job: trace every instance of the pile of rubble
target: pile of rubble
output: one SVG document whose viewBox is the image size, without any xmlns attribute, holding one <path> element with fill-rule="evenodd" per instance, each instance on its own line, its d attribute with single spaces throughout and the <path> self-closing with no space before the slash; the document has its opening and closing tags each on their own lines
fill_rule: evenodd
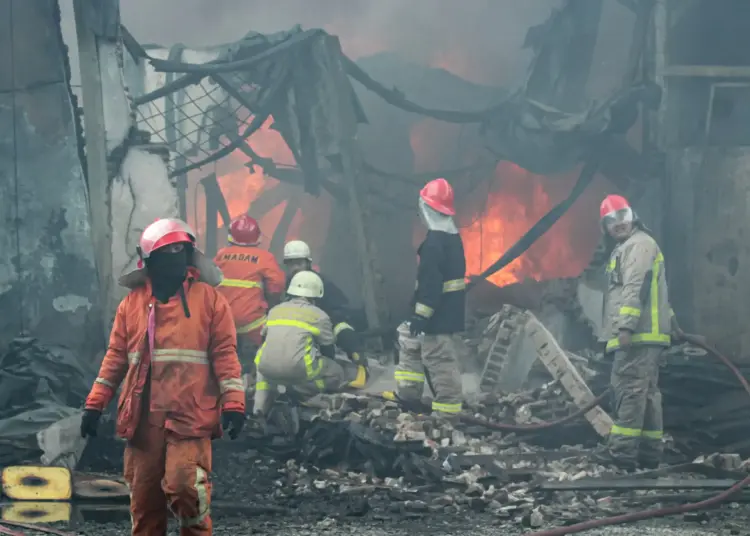
<svg viewBox="0 0 750 536">
<path fill-rule="evenodd" d="M 576 396 L 567 389 L 562 389 L 564 397 L 557 397 L 561 388 L 549 384 L 552 376 L 549 365 L 539 358 L 542 352 L 528 334 L 529 316 L 542 322 L 560 346 L 564 347 L 567 360 L 592 394 L 602 393 L 608 388 L 611 369 L 611 356 L 604 355 L 596 337 L 597 323 L 585 314 L 575 295 L 576 280 L 556 280 L 547 286 L 539 305 L 533 313 L 506 304 L 498 313 L 473 319 L 465 343 L 472 357 L 470 368 L 478 373 L 482 391 L 529 399 L 540 420 L 553 420 L 571 406 L 567 400 Z M 730 452 L 750 456 L 750 441 L 745 433 L 750 423 L 750 406 L 747 393 L 730 370 L 704 350 L 688 344 L 679 344 L 664 351 L 659 383 L 663 394 L 665 430 L 674 440 L 674 447 L 685 456 L 692 457 L 711 451 Z M 734 363 L 746 377 L 750 376 L 750 365 Z M 610 400 L 606 399 L 600 404 L 603 412 L 611 412 Z M 541 385 L 550 396 L 546 398 L 537 391 Z M 499 414 L 501 419 L 512 417 L 507 411 Z M 494 412 L 497 405 L 490 404 Z"/>
<path fill-rule="evenodd" d="M 581 410 L 608 387 L 610 362 L 596 348 L 592 324 L 575 317 L 566 300 L 548 300 L 534 313 L 507 305 L 495 314 L 474 319 L 464 343 L 464 375 L 474 376 L 482 391 L 471 397 L 464 418 L 449 418 L 418 409 L 413 412 L 375 395 L 321 395 L 302 407 L 287 407 L 281 428 L 252 426 L 240 441 L 216 443 L 214 484 L 217 503 L 241 496 L 262 514 L 274 515 L 289 510 L 325 520 L 342 517 L 430 517 L 468 512 L 508 527 L 539 527 L 549 524 L 567 524 L 643 508 L 701 500 L 729 486 L 747 473 L 750 464 L 743 462 L 744 446 L 731 455 L 719 454 L 693 461 L 694 453 L 720 450 L 730 444 L 750 446 L 739 431 L 750 416 L 745 393 L 721 367 L 693 348 L 678 345 L 666 352 L 663 382 L 669 468 L 627 475 L 617 474 L 591 462 L 590 451 L 610 429 L 608 399 L 579 418 L 551 428 L 498 431 L 491 423 L 530 425 L 558 420 Z M 557 339 L 561 330 L 576 333 L 563 350 Z M 114 458 L 101 448 L 94 448 L 100 466 Z M 720 400 L 734 409 L 732 417 L 718 409 Z M 571 285 L 563 286 L 557 296 L 569 295 Z M 749 496 L 738 494 L 735 505 Z M 109 445 L 121 450 L 121 442 Z M 558 312 L 567 324 L 559 323 Z M 689 520 L 704 522 L 704 517 Z"/>
<path fill-rule="evenodd" d="M 264 489 L 258 490 L 259 481 L 244 474 L 233 464 L 233 487 L 223 495 L 262 494 L 274 507 L 303 508 L 327 517 L 348 516 L 387 516 L 482 515 L 508 526 L 539 527 L 549 524 L 567 524 L 663 504 L 683 503 L 715 494 L 746 474 L 750 465 L 736 455 L 716 455 L 656 471 L 622 475 L 591 462 L 588 449 L 581 444 L 546 450 L 526 437 L 490 431 L 434 415 L 404 412 L 393 402 L 353 395 L 336 395 L 317 398 L 318 408 L 300 408 L 301 426 L 294 451 L 284 460 L 271 455 L 256 441 L 249 452 L 247 444 L 216 445 L 218 459 L 225 448 L 243 452 L 251 468 L 274 467 Z M 222 473 L 215 478 L 219 501 L 226 482 Z M 735 500 L 742 503 L 748 498 L 741 494 Z"/>
</svg>

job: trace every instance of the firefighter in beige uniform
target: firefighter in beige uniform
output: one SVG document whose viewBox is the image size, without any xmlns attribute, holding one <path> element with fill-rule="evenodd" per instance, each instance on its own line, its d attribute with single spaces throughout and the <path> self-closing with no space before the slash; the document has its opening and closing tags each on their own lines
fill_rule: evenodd
<svg viewBox="0 0 750 536">
<path fill-rule="evenodd" d="M 277 385 L 283 385 L 292 397 L 302 400 L 323 392 L 339 392 L 351 384 L 355 386 L 363 385 L 366 377 L 365 368 L 352 362 L 335 359 L 334 335 L 331 320 L 325 312 L 314 304 L 314 300 L 320 299 L 324 293 L 323 283 L 319 276 L 311 271 L 302 271 L 293 276 L 286 293 L 291 299 L 271 308 L 264 330 L 265 341 L 256 355 L 257 379 L 253 413 L 266 415 L 272 404 Z"/>
<path fill-rule="evenodd" d="M 616 242 L 606 267 L 607 281 L 603 322 L 607 353 L 614 353 L 611 381 L 615 399 L 615 422 L 609 435 L 607 448 L 599 457 L 624 469 L 632 470 L 639 466 L 646 468 L 659 467 L 663 450 L 662 439 L 663 433 L 662 402 L 658 381 L 661 354 L 671 343 L 671 334 L 680 335 L 680 331 L 670 307 L 663 256 L 654 238 L 644 230 L 625 198 L 611 194 L 601 203 L 600 214 L 604 231 Z"/>
</svg>

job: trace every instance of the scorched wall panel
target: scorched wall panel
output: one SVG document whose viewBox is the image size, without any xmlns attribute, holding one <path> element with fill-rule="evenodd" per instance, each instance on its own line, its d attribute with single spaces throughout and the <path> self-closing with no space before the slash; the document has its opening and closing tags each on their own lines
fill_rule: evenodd
<svg viewBox="0 0 750 536">
<path fill-rule="evenodd" d="M 92 344 L 91 329 L 95 321 L 96 279 L 92 244 L 90 240 L 85 181 L 81 164 L 72 103 L 67 80 L 65 50 L 60 33 L 57 1 L 49 0 L 0 0 L 0 37 L 5 43 L 0 48 L 3 64 L 8 67 L 0 77 L 0 94 L 0 197 L 5 217 L 1 220 L 0 243 L 4 253 L 0 262 L 0 318 L 0 342 L 5 343 L 22 329 L 46 343 L 62 344 L 77 350 L 90 349 Z"/>
<path fill-rule="evenodd" d="M 679 293 L 690 292 L 694 329 L 734 356 L 744 359 L 750 358 L 750 303 L 747 299 L 747 290 L 750 286 L 750 198 L 750 148 L 691 147 L 675 152 L 676 160 L 671 182 L 679 181 L 682 189 L 674 191 L 677 196 L 672 202 L 673 225 L 681 229 L 670 249 L 681 253 L 677 259 L 667 259 L 667 262 L 679 263 L 671 270 L 680 273 L 677 278 L 678 285 L 671 285 L 676 306 L 681 299 Z M 692 207 L 692 219 L 687 213 Z"/>
</svg>

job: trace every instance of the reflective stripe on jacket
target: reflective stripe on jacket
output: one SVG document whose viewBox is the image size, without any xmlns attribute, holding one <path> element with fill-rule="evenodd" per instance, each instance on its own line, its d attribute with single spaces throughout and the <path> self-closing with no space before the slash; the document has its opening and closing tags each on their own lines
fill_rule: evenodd
<svg viewBox="0 0 750 536">
<path fill-rule="evenodd" d="M 313 267 L 313 271 L 318 274 L 324 285 L 324 296 L 316 301 L 316 306 L 323 310 L 330 319 L 333 326 L 334 339 L 339 347 L 347 353 L 359 351 L 357 340 L 351 337 L 344 337 L 343 339 L 351 345 L 342 344 L 338 334 L 346 330 L 356 331 L 350 322 L 350 312 L 349 303 L 343 291 L 332 281 L 320 273 L 317 267 Z M 287 287 L 291 279 L 291 278 L 287 278 Z"/>
<path fill-rule="evenodd" d="M 220 435 L 220 409 L 245 412 L 245 398 L 240 365 L 236 351 L 236 334 L 230 308 L 225 298 L 215 288 L 191 278 L 184 285 L 190 317 L 186 316 L 180 297 L 176 295 L 164 305 L 152 297 L 150 283 L 132 290 L 119 305 L 110 337 L 109 346 L 92 389 L 86 400 L 86 408 L 105 410 L 119 385 L 123 383 L 118 406 L 117 434 L 131 440 L 142 415 L 141 398 L 147 393 L 150 413 L 161 412 L 164 416 L 164 427 L 183 437 L 207 437 Z M 146 385 L 150 370 L 150 386 Z M 149 338 L 149 324 L 153 332 Z"/>
<path fill-rule="evenodd" d="M 465 271 L 465 258 L 462 240 L 459 234 L 429 230 L 418 251 L 419 259 L 416 288 L 413 300 L 414 313 L 422 317 L 429 319 L 425 328 L 426 334 L 451 334 L 465 330 L 465 296 L 466 292 Z"/>
<path fill-rule="evenodd" d="M 606 268 L 608 284 L 608 291 L 605 299 L 604 318 L 604 333 L 607 339 L 606 351 L 613 351 L 619 348 L 618 334 L 622 328 L 632 331 L 632 343 L 669 346 L 671 342 L 671 323 L 673 312 L 670 308 L 663 256 L 655 240 L 648 234 L 637 228 L 629 238 L 615 247 L 611 254 Z"/>
<path fill-rule="evenodd" d="M 262 327 L 268 307 L 266 299 L 267 295 L 279 295 L 285 290 L 286 276 L 271 252 L 255 247 L 233 245 L 219 250 L 214 260 L 216 264 L 222 271 L 224 278 L 219 287 L 219 291 L 227 298 L 235 320 L 237 333 L 247 333 Z"/>
<path fill-rule="evenodd" d="M 321 366 L 319 352 L 320 347 L 334 344 L 333 330 L 330 319 L 321 309 L 304 299 L 295 298 L 273 307 L 269 312 L 265 328 L 265 341 L 258 353 L 256 359 L 257 370 L 267 379 L 279 383 L 292 383 L 315 380 L 320 371 Z"/>
</svg>

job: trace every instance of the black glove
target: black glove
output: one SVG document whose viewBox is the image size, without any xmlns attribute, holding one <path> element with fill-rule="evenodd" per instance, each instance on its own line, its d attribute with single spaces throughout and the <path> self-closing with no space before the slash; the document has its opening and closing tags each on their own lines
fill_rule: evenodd
<svg viewBox="0 0 750 536">
<path fill-rule="evenodd" d="M 97 437 L 98 424 L 102 414 L 102 412 L 94 409 L 85 409 L 82 418 L 80 429 L 81 436 L 82 438 L 91 437 Z"/>
<path fill-rule="evenodd" d="M 352 329 L 347 328 L 340 331 L 336 338 L 336 344 L 341 350 L 349 355 L 359 351 L 359 338 L 356 332 Z"/>
<path fill-rule="evenodd" d="M 423 333 L 426 326 L 428 322 L 428 319 L 416 314 L 411 317 L 410 323 L 410 334 L 413 336 L 417 336 Z"/>
<path fill-rule="evenodd" d="M 228 432 L 230 439 L 235 440 L 239 435 L 245 423 L 245 415 L 243 412 L 233 411 L 224 411 L 222 414 L 222 429 Z"/>
</svg>

